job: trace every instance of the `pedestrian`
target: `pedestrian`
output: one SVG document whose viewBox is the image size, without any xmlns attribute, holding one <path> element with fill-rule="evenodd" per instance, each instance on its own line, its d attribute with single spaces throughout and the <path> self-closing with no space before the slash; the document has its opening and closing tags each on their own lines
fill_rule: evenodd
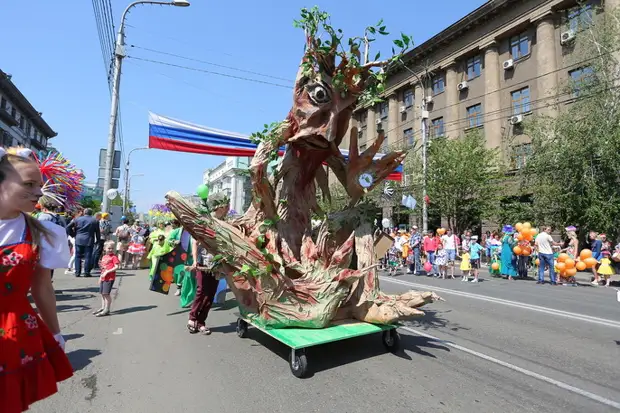
<svg viewBox="0 0 620 413">
<path fill-rule="evenodd" d="M 39 202 L 41 206 L 41 212 L 37 216 L 38 221 L 47 221 L 59 226 L 65 229 L 66 225 L 59 215 L 55 212 L 56 204 L 50 200 L 44 199 Z M 50 275 L 53 280 L 54 270 L 51 270 Z"/>
<path fill-rule="evenodd" d="M 598 269 L 598 274 L 603 276 L 605 280 L 605 287 L 610 287 L 611 278 L 615 273 L 615 272 L 612 266 L 612 262 L 610 258 L 612 253 L 608 250 L 602 251 L 602 257 L 600 261 L 600 265 Z"/>
<path fill-rule="evenodd" d="M 69 228 L 75 232 L 75 247 L 76 251 L 75 268 L 75 277 L 81 277 L 82 269 L 82 259 L 84 259 L 84 277 L 91 277 L 91 272 L 93 264 L 92 260 L 93 256 L 93 249 L 100 238 L 99 222 L 93 216 L 93 210 L 87 207 L 84 211 L 84 215 L 74 220 L 69 224 Z"/>
<path fill-rule="evenodd" d="M 101 257 L 100 264 L 101 273 L 99 279 L 99 289 L 102 299 L 102 307 L 93 313 L 95 316 L 100 317 L 109 315 L 112 301 L 111 293 L 116 277 L 116 272 L 119 268 L 121 262 L 115 254 L 115 245 L 114 241 L 107 241 L 104 246 L 104 253 L 106 254 Z"/>
<path fill-rule="evenodd" d="M 135 270 L 137 269 L 144 254 L 146 250 L 144 233 L 145 235 L 145 230 L 140 226 L 140 222 L 136 221 L 134 225 L 131 228 L 131 236 L 130 243 L 128 247 L 127 252 L 129 254 L 132 265 L 131 269 Z"/>
<path fill-rule="evenodd" d="M 94 268 L 97 269 L 99 268 L 99 262 L 102 255 L 105 243 L 110 240 L 111 234 L 111 226 L 108 213 L 97 213 L 95 216 L 99 224 L 100 238 L 94 248 L 93 255 L 93 260 Z"/>
<path fill-rule="evenodd" d="M 481 264 L 481 257 L 483 250 L 484 252 L 484 247 L 479 244 L 477 236 L 472 236 L 470 244 L 470 253 L 469 251 L 470 257 L 471 269 L 474 279 L 470 282 L 475 283 L 479 282 L 479 271 Z"/>
<path fill-rule="evenodd" d="M 504 234 L 501 241 L 501 252 L 500 256 L 501 262 L 500 267 L 501 271 L 501 275 L 507 277 L 508 280 L 513 280 L 517 275 L 517 271 L 515 267 L 515 262 L 513 249 L 516 244 L 516 240 L 514 238 L 514 228 L 510 225 L 504 225 L 503 230 Z"/>
<path fill-rule="evenodd" d="M 431 270 L 429 275 L 438 275 L 438 271 L 435 264 L 435 254 L 437 247 L 437 239 L 434 235 L 432 231 L 429 230 L 423 240 L 423 244 L 424 252 L 426 256 L 427 260 L 432 266 Z"/>
<path fill-rule="evenodd" d="M 127 265 L 128 257 L 127 251 L 131 237 L 131 230 L 128 224 L 128 220 L 125 218 L 121 220 L 121 225 L 116 229 L 115 234 L 117 238 L 117 242 L 116 247 L 120 264 L 120 269 L 123 269 Z"/>
<path fill-rule="evenodd" d="M 447 268 L 449 259 L 447 250 L 443 248 L 443 246 L 440 242 L 437 246 L 435 257 L 435 262 L 438 268 L 439 272 L 439 276 L 443 279 L 445 279 L 447 274 Z M 450 278 L 454 279 L 453 273 Z"/>
<path fill-rule="evenodd" d="M 458 245 L 458 237 L 449 229 L 447 229 L 445 234 L 441 238 L 441 243 L 443 248 L 446 252 L 448 264 L 451 269 L 451 278 L 454 279 L 454 271 Z"/>
<path fill-rule="evenodd" d="M 211 330 L 206 325 L 206 320 L 211 307 L 213 303 L 219 282 L 215 275 L 213 257 L 196 239 L 192 246 L 192 252 L 193 262 L 192 269 L 196 275 L 196 292 L 192 303 L 187 326 L 190 333 L 201 333 L 207 335 L 211 334 Z M 221 192 L 210 195 L 207 201 L 207 204 L 215 219 L 222 220 L 226 218 L 230 207 L 230 199 Z"/>
<path fill-rule="evenodd" d="M 550 226 L 545 226 L 540 234 L 538 234 L 535 240 L 535 247 L 538 253 L 539 264 L 537 284 L 544 284 L 544 277 L 545 267 L 549 266 L 549 272 L 551 285 L 557 285 L 554 266 L 554 257 L 553 246 L 559 246 L 562 244 L 554 241 L 550 234 L 552 230 Z"/>
<path fill-rule="evenodd" d="M 411 230 L 411 237 L 409 241 L 409 245 L 413 256 L 412 260 L 413 262 L 409 264 L 409 269 L 408 273 L 411 273 L 415 275 L 419 275 L 422 267 L 421 260 L 421 254 L 422 238 L 418 231 L 418 227 L 414 225 Z"/>
<path fill-rule="evenodd" d="M 68 244 L 64 229 L 49 222 L 36 220 L 30 215 L 41 196 L 42 179 L 40 171 L 30 149 L 14 148 L 7 150 L 0 148 L 0 258 L 0 272 L 1 276 L 0 293 L 0 413 L 18 413 L 28 410 L 31 404 L 57 393 L 57 383 L 65 380 L 73 375 L 73 370 L 64 350 L 65 341 L 61 333 L 57 314 L 55 294 L 50 275 L 50 270 L 64 267 L 68 259 Z M 36 305 L 37 311 L 30 305 L 29 294 Z"/>
<path fill-rule="evenodd" d="M 602 256 L 603 243 L 601 239 L 598 234 L 594 231 L 590 231 L 589 236 L 591 243 L 592 257 L 596 259 L 599 263 Z M 592 271 L 594 279 L 591 283 L 592 285 L 599 286 L 600 284 L 600 280 L 597 268 L 599 264 L 595 265 L 597 266 L 592 267 Z"/>
</svg>

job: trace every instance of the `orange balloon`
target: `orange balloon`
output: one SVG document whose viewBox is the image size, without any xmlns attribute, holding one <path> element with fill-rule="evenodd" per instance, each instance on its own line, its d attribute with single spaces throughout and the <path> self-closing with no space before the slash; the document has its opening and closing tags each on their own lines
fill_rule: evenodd
<svg viewBox="0 0 620 413">
<path fill-rule="evenodd" d="M 523 241 L 524 237 L 525 236 L 521 233 L 518 233 L 516 237 L 518 241 Z"/>
<path fill-rule="evenodd" d="M 524 224 L 523 222 L 523 228 L 525 229 L 529 229 L 527 230 L 531 229 L 531 224 L 529 222 L 525 222 Z"/>
<path fill-rule="evenodd" d="M 577 269 L 575 268 L 569 268 L 565 270 L 566 276 L 571 277 L 575 276 L 577 272 Z"/>
<path fill-rule="evenodd" d="M 530 256 L 532 251 L 531 252 L 531 248 L 528 246 L 522 248 L 522 255 L 525 256 Z"/>
<path fill-rule="evenodd" d="M 521 247 L 517 246 L 516 245 L 513 249 L 513 253 L 516 255 L 520 255 L 522 254 L 522 250 Z"/>
<path fill-rule="evenodd" d="M 591 268 L 596 266 L 598 262 L 597 261 L 596 259 L 592 257 L 589 257 L 584 260 L 587 268 Z"/>
<path fill-rule="evenodd" d="M 580 256 L 579 254 L 581 260 L 584 260 L 590 257 L 592 257 L 592 251 L 588 249 L 583 249 L 582 251 L 581 249 Z"/>
<path fill-rule="evenodd" d="M 499 263 L 496 262 L 491 265 L 491 268 L 496 271 L 499 270 L 500 267 Z"/>
<path fill-rule="evenodd" d="M 531 233 L 532 232 L 528 232 L 524 237 L 526 241 L 532 241 L 533 237 Z"/>
<path fill-rule="evenodd" d="M 569 257 L 564 262 L 566 266 L 566 269 L 573 269 L 575 266 L 575 260 Z"/>
<path fill-rule="evenodd" d="M 536 229 L 532 228 L 531 227 L 530 232 L 531 236 L 534 237 L 538 234 L 538 231 Z"/>
<path fill-rule="evenodd" d="M 565 253 L 560 253 L 557 259 L 558 262 L 565 262 L 566 258 L 567 259 L 571 257 L 569 255 Z"/>
<path fill-rule="evenodd" d="M 535 265 L 538 266 L 540 265 L 540 260 L 538 259 L 535 260 Z"/>
<path fill-rule="evenodd" d="M 515 229 L 519 232 L 521 232 L 522 228 L 523 228 L 523 224 L 519 222 L 515 225 Z"/>
<path fill-rule="evenodd" d="M 579 271 L 584 271 L 587 267 L 586 263 L 583 261 L 578 261 L 576 264 L 576 269 Z"/>
<path fill-rule="evenodd" d="M 565 271 L 566 269 L 566 264 L 563 262 L 558 262 L 556 266 L 557 270 L 561 273 Z"/>
</svg>

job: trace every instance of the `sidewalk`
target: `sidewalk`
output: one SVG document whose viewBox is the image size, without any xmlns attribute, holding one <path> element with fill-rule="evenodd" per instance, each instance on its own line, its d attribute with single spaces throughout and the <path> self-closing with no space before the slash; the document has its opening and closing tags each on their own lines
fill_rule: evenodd
<svg viewBox="0 0 620 413">
<path fill-rule="evenodd" d="M 578 272 L 575 276 L 577 283 L 584 284 L 588 284 L 592 282 L 593 276 L 590 271 L 584 271 L 582 272 Z M 480 270 L 481 275 L 489 276 L 489 268 L 487 265 L 483 264 Z M 533 278 L 537 278 L 538 270 L 537 266 L 535 269 L 528 272 L 528 275 Z M 611 283 L 620 283 L 620 275 L 616 274 L 611 277 Z M 545 273 L 545 277 L 548 281 L 548 270 Z"/>
</svg>

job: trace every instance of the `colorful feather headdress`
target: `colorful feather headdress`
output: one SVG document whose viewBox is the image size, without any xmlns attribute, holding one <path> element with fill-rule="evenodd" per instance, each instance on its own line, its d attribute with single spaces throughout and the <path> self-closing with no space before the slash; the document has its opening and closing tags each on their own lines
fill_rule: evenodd
<svg viewBox="0 0 620 413">
<path fill-rule="evenodd" d="M 55 151 L 50 151 L 47 155 L 39 154 L 34 154 L 34 157 L 40 169 L 44 185 L 42 189 L 43 195 L 43 201 L 46 198 L 70 210 L 78 206 L 82 194 L 83 188 L 84 175 L 82 171 L 78 169 L 60 153 Z"/>
</svg>

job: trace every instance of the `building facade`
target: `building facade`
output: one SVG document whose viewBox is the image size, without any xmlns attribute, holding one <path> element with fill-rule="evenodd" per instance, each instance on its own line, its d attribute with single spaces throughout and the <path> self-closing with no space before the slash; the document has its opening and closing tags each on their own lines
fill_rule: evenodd
<svg viewBox="0 0 620 413">
<path fill-rule="evenodd" d="M 246 157 L 227 157 L 226 160 L 214 168 L 206 170 L 203 175 L 203 183 L 209 186 L 211 193 L 225 192 L 231 201 L 230 208 L 235 214 L 242 214 L 249 207 L 251 200 L 251 186 L 248 171 L 251 159 Z"/>
<path fill-rule="evenodd" d="M 357 107 L 350 125 L 358 127 L 358 146 L 362 151 L 376 140 L 379 129 L 387 134 L 386 146 L 411 147 L 422 143 L 422 121 L 426 124 L 427 137 L 431 140 L 438 137 L 456 138 L 471 130 L 479 129 L 484 134 L 488 148 L 499 148 L 505 162 L 514 172 L 524 166 L 531 149 L 530 139 L 523 134 L 521 123 L 530 115 L 535 113 L 553 115 L 574 100 L 576 91 L 562 92 L 562 86 L 572 80 L 577 84 L 592 72 L 586 62 L 578 62 L 573 53 L 574 37 L 602 14 L 620 7 L 620 0 L 591 0 L 578 2 L 574 0 L 491 0 L 405 55 L 402 59 L 408 69 L 401 66 L 389 71 L 383 102 L 371 107 Z M 348 149 L 348 132 L 341 146 Z M 383 215 L 391 215 L 386 207 Z"/>
<path fill-rule="evenodd" d="M 29 148 L 37 152 L 46 151 L 49 140 L 57 135 L 42 117 L 42 113 L 36 110 L 12 81 L 12 76 L 0 70 L 0 146 L 6 147 L 17 146 L 21 146 Z"/>
</svg>

